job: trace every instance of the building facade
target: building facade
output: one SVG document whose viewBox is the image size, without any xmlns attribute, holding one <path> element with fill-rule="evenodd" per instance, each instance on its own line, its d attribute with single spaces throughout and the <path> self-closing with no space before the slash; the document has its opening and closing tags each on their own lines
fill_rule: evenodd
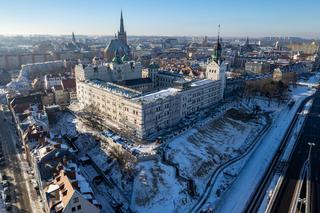
<svg viewBox="0 0 320 213">
<path fill-rule="evenodd" d="M 158 65 L 151 64 L 148 69 L 148 74 L 147 78 L 142 78 L 142 67 L 140 63 L 124 59 L 116 54 L 112 61 L 108 63 L 92 64 L 85 66 L 81 64 L 75 67 L 75 72 L 77 84 L 77 97 L 81 107 L 95 107 L 97 111 L 104 119 L 106 126 L 109 126 L 140 140 L 149 139 L 153 139 L 158 136 L 164 131 L 174 127 L 185 117 L 202 109 L 212 107 L 223 98 L 226 79 L 225 72 L 226 66 L 221 57 L 221 47 L 219 37 L 212 58 L 208 63 L 204 79 L 194 78 L 185 75 L 167 71 L 160 71 Z"/>
</svg>

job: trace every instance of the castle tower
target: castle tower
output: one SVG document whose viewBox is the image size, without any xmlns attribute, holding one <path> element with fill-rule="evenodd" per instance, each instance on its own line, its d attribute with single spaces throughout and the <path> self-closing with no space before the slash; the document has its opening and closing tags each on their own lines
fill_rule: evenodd
<svg viewBox="0 0 320 213">
<path fill-rule="evenodd" d="M 120 25 L 120 31 L 118 31 L 118 39 L 122 41 L 123 43 L 127 44 L 127 37 L 126 33 L 124 29 L 124 24 L 122 10 L 121 10 Z"/>
</svg>

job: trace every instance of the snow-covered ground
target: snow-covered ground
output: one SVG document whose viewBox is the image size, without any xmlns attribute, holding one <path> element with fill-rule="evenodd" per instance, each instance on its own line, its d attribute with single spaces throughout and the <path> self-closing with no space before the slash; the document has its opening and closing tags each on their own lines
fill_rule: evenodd
<svg viewBox="0 0 320 213">
<path fill-rule="evenodd" d="M 175 178 L 175 172 L 174 168 L 163 164 L 157 160 L 148 161 L 139 163 L 137 168 L 139 172 L 135 177 L 134 182 L 134 186 L 131 203 L 131 210 L 138 212 L 148 212 L 152 213 L 173 212 L 174 209 L 179 209 L 179 206 L 183 205 L 183 200 L 187 199 L 186 188 L 185 183 L 181 182 Z"/>
<path fill-rule="evenodd" d="M 286 107 L 279 107 L 277 111 L 273 113 L 273 123 L 272 127 L 261 141 L 243 168 L 240 174 L 229 190 L 222 197 L 216 207 L 216 212 L 241 212 L 245 206 L 248 199 L 254 191 L 255 186 L 258 184 L 270 162 L 273 156 L 277 150 L 283 137 L 293 118 L 301 102 L 307 97 L 313 94 L 316 90 L 304 87 L 298 87 L 293 89 L 292 96 L 296 103 L 292 108 Z M 213 191 L 211 197 L 215 197 Z M 210 202 L 209 198 L 208 202 Z"/>
<path fill-rule="evenodd" d="M 239 155 L 243 152 L 257 135 L 259 131 L 265 123 L 265 120 L 261 119 L 258 120 L 252 119 L 248 121 L 244 121 L 233 118 L 227 113 L 219 118 L 198 129 L 194 128 L 170 142 L 169 146 L 167 148 L 167 158 L 172 162 L 178 164 L 181 174 L 186 177 L 194 179 L 196 183 L 198 193 L 202 193 L 208 179 L 208 178 L 217 166 Z"/>
<path fill-rule="evenodd" d="M 73 137 L 77 135 L 76 123 L 77 123 L 76 119 L 75 118 L 71 113 L 65 112 L 59 112 L 54 114 L 54 121 L 50 123 L 50 131 L 53 137 L 54 136 L 58 136 L 67 135 L 71 137 Z"/>
<path fill-rule="evenodd" d="M 215 112 L 206 117 L 202 117 L 195 122 L 192 127 L 181 134 L 173 137 L 160 145 L 156 143 L 148 144 L 141 144 L 127 143 L 113 133 L 107 132 L 103 133 L 88 127 L 78 118 L 63 118 L 70 126 L 56 125 L 60 129 L 73 127 L 81 134 L 76 143 L 82 152 L 89 155 L 92 159 L 119 187 L 130 199 L 130 209 L 137 212 L 186 212 L 196 203 L 197 198 L 192 198 L 188 193 L 188 179 L 192 179 L 195 183 L 197 195 L 201 195 L 204 190 L 211 175 L 217 167 L 242 154 L 252 143 L 267 121 L 262 115 L 255 119 L 246 119 L 246 116 L 237 118 L 232 111 L 226 112 L 233 108 L 245 113 L 251 112 L 255 105 L 259 105 L 262 111 L 271 113 L 273 120 L 273 127 L 268 131 L 266 136 L 257 144 L 257 148 L 250 154 L 224 169 L 217 177 L 205 207 L 215 207 L 218 202 L 218 209 L 222 212 L 238 212 L 238 204 L 245 202 L 245 198 L 250 196 L 250 190 L 258 180 L 255 176 L 259 177 L 268 164 L 268 160 L 277 147 L 296 110 L 303 99 L 315 92 L 309 88 L 303 87 L 293 88 L 292 97 L 296 102 L 291 109 L 284 103 L 280 103 L 262 98 L 253 98 L 236 102 L 230 102 L 218 107 Z M 142 159 L 136 164 L 133 182 L 127 179 L 121 171 L 119 164 L 110 159 L 110 144 L 104 144 L 86 135 L 87 133 L 112 138 L 115 143 L 130 151 L 138 150 L 141 155 L 152 155 L 157 156 L 158 149 L 163 150 L 167 161 L 163 162 L 160 156 L 150 159 Z M 121 198 L 116 201 L 124 204 L 126 199 L 122 199 L 123 195 L 117 188 L 113 189 L 103 183 L 97 189 L 100 196 L 106 195 Z M 309 81 L 313 82 L 318 79 L 314 77 Z M 177 177 L 177 169 L 180 175 Z M 227 206 L 225 210 L 224 203 Z"/>
<path fill-rule="evenodd" d="M 200 121 L 200 124 L 167 142 L 166 151 L 166 159 L 172 164 L 176 165 L 182 178 L 173 175 L 170 183 L 180 183 L 175 186 L 165 183 L 166 193 L 158 193 L 141 202 L 133 196 L 131 203 L 132 209 L 141 212 L 149 211 L 150 212 L 160 212 L 159 205 L 166 206 L 166 212 L 183 212 L 189 210 L 196 200 L 192 198 L 187 192 L 187 180 L 193 180 L 195 184 L 197 194 L 201 194 L 206 186 L 209 178 L 218 166 L 242 154 L 249 146 L 255 138 L 266 122 L 263 116 L 255 118 L 244 109 L 240 110 L 232 109 L 220 116 L 213 116 L 205 121 Z M 135 178 L 133 190 L 133 195 L 140 195 L 140 191 L 146 191 L 150 190 L 150 184 L 144 184 L 146 178 L 151 177 L 150 170 L 144 165 L 153 162 L 158 169 L 167 171 L 168 167 L 175 173 L 175 167 L 166 165 L 163 163 L 150 161 L 138 163 L 137 169 L 140 174 Z M 244 164 L 240 162 L 224 172 L 223 177 L 219 179 L 218 186 L 222 185 L 226 185 L 236 177 L 238 171 Z M 168 193 L 175 198 L 170 198 L 171 204 L 168 200 Z M 246 105 L 246 107 L 251 109 L 251 106 Z M 140 178 L 143 173 L 145 178 Z"/>
</svg>

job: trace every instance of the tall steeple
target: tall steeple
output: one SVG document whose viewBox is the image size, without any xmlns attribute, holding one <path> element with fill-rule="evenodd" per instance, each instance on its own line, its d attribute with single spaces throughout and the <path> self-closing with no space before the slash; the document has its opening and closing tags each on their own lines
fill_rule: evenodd
<svg viewBox="0 0 320 213">
<path fill-rule="evenodd" d="M 221 60 L 222 51 L 222 47 L 220 43 L 220 23 L 218 26 L 218 33 L 217 42 L 215 46 L 214 47 L 212 58 L 213 60 L 219 64 L 220 64 Z"/>
<path fill-rule="evenodd" d="M 124 33 L 125 32 L 124 29 L 123 16 L 122 11 L 121 9 L 121 13 L 120 24 L 120 33 Z"/>
<path fill-rule="evenodd" d="M 247 36 L 245 44 L 247 47 L 249 44 L 249 37 Z"/>
<path fill-rule="evenodd" d="M 124 24 L 122 10 L 121 10 L 120 25 L 120 30 L 118 32 L 118 39 L 125 43 L 126 45 L 127 43 L 127 37 L 126 33 L 124 29 Z"/>
<path fill-rule="evenodd" d="M 72 41 L 75 45 L 76 41 L 75 36 L 73 31 L 72 33 Z"/>
</svg>

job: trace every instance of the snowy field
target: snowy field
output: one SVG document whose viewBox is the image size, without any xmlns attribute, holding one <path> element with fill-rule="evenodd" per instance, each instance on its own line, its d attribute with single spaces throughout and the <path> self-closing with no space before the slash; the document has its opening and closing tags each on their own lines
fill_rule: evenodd
<svg viewBox="0 0 320 213">
<path fill-rule="evenodd" d="M 139 173 L 134 182 L 132 203 L 131 208 L 140 212 L 161 212 L 161 207 L 159 210 L 159 205 L 166 206 L 166 212 L 186 212 L 196 200 L 191 197 L 187 192 L 187 180 L 191 180 L 195 181 L 196 191 L 198 195 L 202 193 L 207 183 L 209 178 L 218 166 L 242 154 L 249 146 L 262 128 L 266 123 L 263 116 L 254 117 L 243 109 L 239 111 L 231 108 L 228 112 L 217 118 L 212 118 L 206 123 L 202 123 L 169 141 L 166 150 L 166 157 L 167 161 L 172 162 L 168 165 L 175 164 L 179 170 L 180 176 L 175 176 L 175 167 L 166 165 L 163 163 L 151 161 L 139 163 L 137 167 Z M 235 178 L 237 171 L 244 164 L 240 163 L 225 171 L 218 185 L 226 185 Z M 159 172 L 156 179 L 152 169 L 150 164 L 155 166 Z M 148 196 L 148 199 L 143 199 L 143 192 L 149 192 L 157 195 Z M 161 172 L 173 179 L 169 180 L 167 176 L 164 181 Z M 152 187 L 152 183 L 155 186 L 162 185 L 161 190 L 157 187 Z"/>
<path fill-rule="evenodd" d="M 134 186 L 132 198 L 131 202 L 131 209 L 138 212 L 154 212 L 152 213 L 160 212 L 173 212 L 173 209 L 177 209 L 177 207 L 183 204 L 181 198 L 187 199 L 186 190 L 185 191 L 186 186 L 183 182 L 179 182 L 175 177 L 175 171 L 173 167 L 167 166 L 157 161 L 148 161 L 139 163 L 137 170 L 139 171 L 134 180 Z"/>
<path fill-rule="evenodd" d="M 194 179 L 196 182 L 198 193 L 202 193 L 205 184 L 203 184 L 214 169 L 219 165 L 241 154 L 252 141 L 265 123 L 264 119 L 251 119 L 247 121 L 239 120 L 229 114 L 231 113 L 226 113 L 225 115 L 197 129 L 192 129 L 181 136 L 174 139 L 169 145 L 167 149 L 167 157 L 172 163 L 177 163 L 183 176 Z"/>
</svg>

